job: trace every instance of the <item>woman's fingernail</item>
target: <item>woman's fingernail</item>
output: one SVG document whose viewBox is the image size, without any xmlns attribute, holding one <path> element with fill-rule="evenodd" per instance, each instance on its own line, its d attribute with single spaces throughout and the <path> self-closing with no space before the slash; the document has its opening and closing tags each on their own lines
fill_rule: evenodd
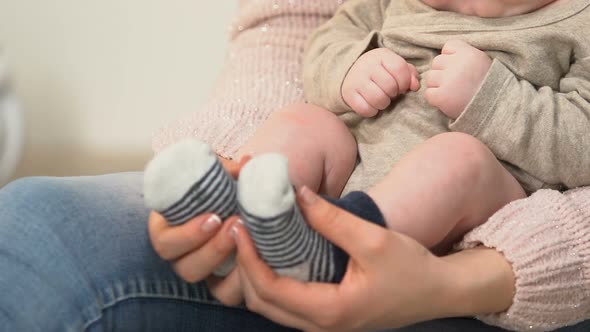
<svg viewBox="0 0 590 332">
<path fill-rule="evenodd" d="M 237 237 L 238 227 L 236 226 L 237 224 L 244 225 L 243 219 L 239 218 L 236 220 L 236 223 L 230 227 L 229 232 L 232 237 L 232 238 L 237 239 Z"/>
<path fill-rule="evenodd" d="M 303 203 L 308 204 L 312 204 L 316 202 L 317 200 L 317 195 L 306 186 L 303 186 L 300 190 L 300 195 L 303 201 Z"/>
<path fill-rule="evenodd" d="M 221 225 L 221 221 L 220 217 L 216 215 L 213 215 L 207 219 L 202 225 L 201 227 L 203 231 L 208 232 L 212 231 L 217 228 Z"/>
<path fill-rule="evenodd" d="M 234 238 L 234 240 L 237 240 L 238 233 L 238 229 L 236 225 L 233 225 L 230 230 L 230 235 L 231 233 L 232 238 Z"/>
</svg>

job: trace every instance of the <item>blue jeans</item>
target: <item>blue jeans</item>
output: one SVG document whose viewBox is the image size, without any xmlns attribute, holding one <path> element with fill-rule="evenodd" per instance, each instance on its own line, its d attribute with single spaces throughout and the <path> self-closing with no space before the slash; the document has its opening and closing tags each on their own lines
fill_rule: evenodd
<svg viewBox="0 0 590 332">
<path fill-rule="evenodd" d="M 160 259 L 152 249 L 147 232 L 148 210 L 142 202 L 142 173 L 123 173 L 94 177 L 60 178 L 29 178 L 16 181 L 0 190 L 0 331 L 247 331 L 286 331 L 290 330 L 243 309 L 226 307 L 215 301 L 203 283 L 189 284 L 177 277 L 168 263 Z M 421 324 L 401 330 L 406 332 L 429 331 L 502 331 L 470 319 L 449 319 Z M 590 325 L 579 325 L 579 331 L 587 330 Z"/>
</svg>

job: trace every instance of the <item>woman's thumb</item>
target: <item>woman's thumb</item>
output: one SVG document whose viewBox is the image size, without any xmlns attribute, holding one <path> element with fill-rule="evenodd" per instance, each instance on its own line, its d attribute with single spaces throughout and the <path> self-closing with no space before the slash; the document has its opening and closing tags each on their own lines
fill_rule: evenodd
<svg viewBox="0 0 590 332">
<path fill-rule="evenodd" d="M 298 192 L 298 199 L 299 205 L 309 225 L 328 240 L 342 249 L 351 256 L 355 256 L 362 253 L 362 243 L 366 240 L 370 241 L 371 234 L 377 231 L 384 231 L 381 227 L 372 224 L 334 205 L 323 199 L 307 187 L 303 186 Z"/>
</svg>

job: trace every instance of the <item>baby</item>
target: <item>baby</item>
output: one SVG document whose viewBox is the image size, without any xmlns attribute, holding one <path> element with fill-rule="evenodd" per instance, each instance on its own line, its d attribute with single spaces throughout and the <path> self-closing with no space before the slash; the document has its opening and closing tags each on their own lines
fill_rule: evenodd
<svg viewBox="0 0 590 332">
<path fill-rule="evenodd" d="M 590 0 L 488 0 L 351 0 L 344 4 L 333 18 L 312 35 L 306 53 L 304 77 L 306 95 L 309 101 L 341 116 L 356 139 L 359 159 L 342 160 L 342 167 L 355 167 L 344 190 L 348 195 L 332 202 L 368 220 L 413 237 L 428 248 L 445 248 L 468 230 L 482 223 L 503 205 L 541 188 L 568 188 L 590 184 L 590 155 L 586 150 L 590 143 L 590 28 Z M 262 155 L 251 160 L 243 169 L 237 184 L 221 168 L 215 157 L 201 142 L 184 142 L 155 158 L 146 169 L 146 202 L 170 221 L 179 223 L 205 211 L 216 212 L 222 217 L 236 212 L 241 214 L 263 258 L 280 273 L 306 280 L 339 282 L 343 276 L 347 260 L 346 255 L 309 228 L 297 209 L 285 159 L 278 155 Z M 324 165 L 313 165 L 323 177 L 327 176 Z M 289 146 L 277 141 L 278 150 L 289 150 L 296 142 Z M 185 170 L 200 169 L 190 176 L 182 176 Z M 187 164 L 179 161 L 183 159 L 195 159 Z M 171 182 L 175 189 L 166 189 Z"/>
</svg>

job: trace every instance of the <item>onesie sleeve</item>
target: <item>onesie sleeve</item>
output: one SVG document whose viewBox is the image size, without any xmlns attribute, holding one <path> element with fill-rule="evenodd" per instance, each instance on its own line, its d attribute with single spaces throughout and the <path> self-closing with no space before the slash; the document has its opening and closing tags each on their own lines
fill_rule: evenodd
<svg viewBox="0 0 590 332">
<path fill-rule="evenodd" d="M 549 87 L 537 88 L 527 81 L 518 79 L 506 66 L 496 59 L 493 63 L 479 91 L 459 118 L 450 125 L 451 130 L 471 134 L 483 142 L 493 151 L 497 158 L 517 166 L 543 183 L 556 187 L 572 188 L 590 184 L 590 154 L 588 150 L 590 143 L 590 56 L 576 61 L 571 65 L 569 73 L 561 79 L 558 92 Z"/>
<path fill-rule="evenodd" d="M 529 197 L 509 204 L 494 215 L 487 222 L 468 233 L 458 245 L 459 249 L 471 248 L 482 245 L 500 251 L 511 265 L 516 277 L 516 290 L 511 307 L 506 312 L 476 317 L 486 323 L 511 330 L 528 331 L 548 331 L 590 319 L 590 186 L 562 193 L 554 190 L 541 190 Z"/>
<path fill-rule="evenodd" d="M 390 0 L 351 0 L 341 6 L 333 18 L 313 33 L 308 42 L 304 59 L 304 93 L 308 102 L 321 106 L 333 112 L 338 113 L 353 111 L 344 101 L 341 94 L 341 86 L 350 68 L 359 57 L 369 50 L 379 47 L 381 38 L 379 32 L 383 23 L 383 16 Z"/>
</svg>

